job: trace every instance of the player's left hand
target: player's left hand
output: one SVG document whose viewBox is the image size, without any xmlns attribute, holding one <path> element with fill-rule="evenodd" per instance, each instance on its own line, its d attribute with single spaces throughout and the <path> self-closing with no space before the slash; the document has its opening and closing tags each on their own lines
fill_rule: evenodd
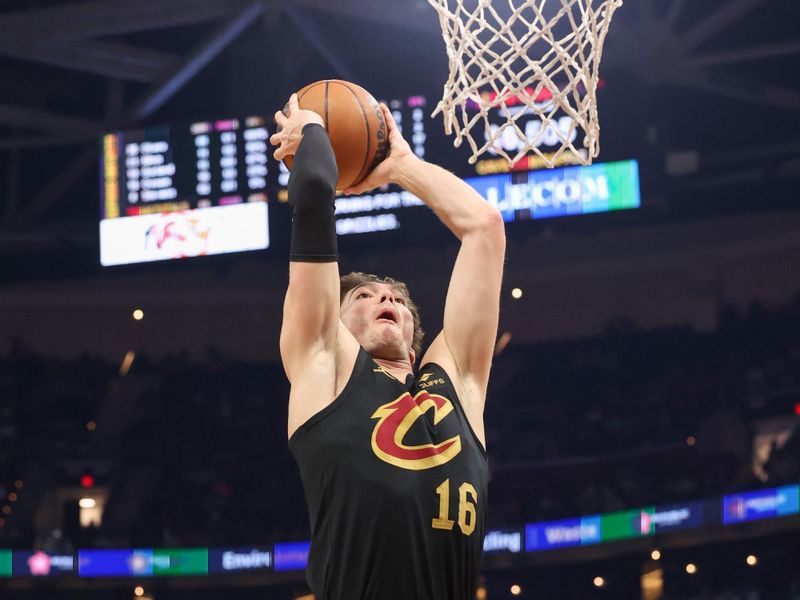
<svg viewBox="0 0 800 600">
<path fill-rule="evenodd" d="M 412 151 L 408 143 L 403 137 L 399 130 L 390 110 L 385 104 L 381 103 L 380 106 L 387 124 L 389 148 L 387 157 L 360 183 L 344 190 L 344 194 L 360 194 L 390 183 L 397 183 L 400 170 L 406 163 L 419 160 Z"/>
</svg>

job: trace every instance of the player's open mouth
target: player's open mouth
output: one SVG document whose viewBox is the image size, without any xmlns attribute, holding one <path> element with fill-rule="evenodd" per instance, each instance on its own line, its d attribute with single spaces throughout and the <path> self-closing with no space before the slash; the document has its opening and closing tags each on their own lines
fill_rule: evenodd
<svg viewBox="0 0 800 600">
<path fill-rule="evenodd" d="M 386 321 L 391 323 L 396 324 L 398 319 L 394 312 L 390 310 L 383 310 L 377 317 L 376 321 Z"/>
</svg>

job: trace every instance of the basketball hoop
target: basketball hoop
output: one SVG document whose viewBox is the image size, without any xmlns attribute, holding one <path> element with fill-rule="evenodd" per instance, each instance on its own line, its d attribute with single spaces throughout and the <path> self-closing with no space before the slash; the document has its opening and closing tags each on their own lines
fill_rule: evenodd
<svg viewBox="0 0 800 600">
<path fill-rule="evenodd" d="M 554 167 L 567 152 L 575 156 L 573 161 L 588 165 L 599 153 L 599 127 L 596 99 L 599 66 L 604 42 L 614 11 L 622 4 L 622 0 L 508 0 L 498 9 L 496 0 L 428 0 L 438 13 L 449 60 L 449 77 L 444 86 L 444 93 L 433 114 L 442 113 L 446 134 L 455 133 L 454 146 L 459 147 L 466 138 L 472 152 L 469 162 L 474 164 L 479 156 L 487 152 L 497 153 L 513 164 L 530 152 L 535 152 L 546 166 Z M 524 114 L 535 114 L 541 121 L 541 126 L 531 134 L 520 127 L 519 120 Z M 545 153 L 540 148 L 543 135 L 554 136 L 559 144 L 555 152 Z M 517 136 L 516 153 L 510 153 L 498 142 L 508 134 Z M 484 124 L 485 140 L 482 144 L 473 137 L 473 128 L 480 123 Z M 505 121 L 499 124 L 490 122 L 490 112 L 494 109 Z M 577 130 L 583 131 L 582 150 L 575 146 Z"/>
</svg>

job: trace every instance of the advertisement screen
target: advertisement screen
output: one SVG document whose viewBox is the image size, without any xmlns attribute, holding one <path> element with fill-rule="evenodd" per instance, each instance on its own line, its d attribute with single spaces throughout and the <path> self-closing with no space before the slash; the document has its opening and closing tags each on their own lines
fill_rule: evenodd
<svg viewBox="0 0 800 600">
<path fill-rule="evenodd" d="M 526 551 L 536 551 L 552 549 L 570 546 L 578 546 L 599 543 L 602 539 L 602 521 L 600 516 L 588 516 L 590 517 L 576 518 L 550 522 L 526 524 Z"/>
<path fill-rule="evenodd" d="M 267 207 L 268 134 L 263 117 L 250 117 L 243 120 L 232 119 L 196 123 L 186 126 L 166 126 L 109 134 L 102 138 L 101 218 L 100 227 L 101 264 L 106 266 L 263 249 L 269 246 Z"/>
<path fill-rule="evenodd" d="M 602 537 L 603 541 L 607 541 L 652 535 L 655 531 L 655 525 L 653 521 L 654 511 L 653 507 L 612 513 L 602 515 Z"/>
<path fill-rule="evenodd" d="M 248 571 L 269 571 L 272 567 L 272 549 L 263 547 L 256 547 L 216 548 L 209 550 L 208 561 L 208 569 L 210 573 L 230 573 Z"/>
<path fill-rule="evenodd" d="M 100 225 L 100 258 L 102 266 L 108 266 L 202 256 L 262 249 L 269 245 L 268 230 L 268 210 L 265 201 L 227 206 L 170 211 L 145 215 L 101 220 Z"/>
<path fill-rule="evenodd" d="M 287 571 L 302 570 L 306 568 L 307 564 L 310 542 L 292 542 L 290 543 L 283 543 L 275 544 L 274 553 L 274 563 L 275 571 Z"/>
<path fill-rule="evenodd" d="M 483 549 L 485 553 L 494 553 L 505 552 L 518 553 L 522 550 L 524 533 L 523 529 L 503 529 L 501 530 L 491 530 L 485 535 Z"/>
<path fill-rule="evenodd" d="M 722 497 L 660 505 L 631 510 L 545 522 L 529 523 L 522 527 L 512 527 L 487 531 L 484 537 L 483 550 L 489 554 L 530 552 L 582 546 L 617 540 L 629 539 L 704 527 L 710 532 L 721 531 L 722 526 L 741 522 L 800 514 L 800 485 L 789 485 L 783 487 L 741 492 Z M 303 571 L 307 565 L 310 542 L 302 541 L 270 545 L 212 548 L 80 549 L 76 555 L 53 555 L 41 551 L 0 549 L 0 577 L 39 577 L 76 575 L 83 577 L 164 577 L 226 573 Z"/>
<path fill-rule="evenodd" d="M 742 522 L 766 518 L 797 514 L 800 510 L 800 487 L 796 485 L 728 495 L 723 498 L 723 520 L 725 524 Z"/>
<path fill-rule="evenodd" d="M 13 553 L 13 575 L 18 576 L 30 576 L 39 577 L 44 576 L 73 575 L 75 570 L 74 567 L 74 557 L 71 555 L 56 555 L 50 554 L 40 551 L 17 551 Z"/>
<path fill-rule="evenodd" d="M 152 553 L 152 574 L 156 576 L 171 576 L 204 575 L 208 573 L 209 550 L 205 548 L 178 548 L 174 549 L 154 549 Z"/>
<path fill-rule="evenodd" d="M 156 549 L 80 550 L 78 561 L 79 577 L 135 576 L 159 576 L 204 575 L 208 573 L 208 548 L 181 548 L 175 549 Z"/>
<path fill-rule="evenodd" d="M 111 550 L 104 550 L 88 549 L 79 551 L 78 560 L 78 572 L 80 577 L 139 576 L 152 575 L 152 550 L 115 549 Z"/>
<path fill-rule="evenodd" d="M 9 550 L 0 550 L 0 577 L 10 577 L 12 574 L 12 552 Z"/>
<path fill-rule="evenodd" d="M 703 502 L 699 501 L 688 502 L 656 506 L 650 518 L 654 527 L 656 533 L 701 527 L 704 523 L 704 517 Z"/>
<path fill-rule="evenodd" d="M 507 222 L 570 216 L 638 208 L 641 204 L 637 161 L 623 161 L 612 163 L 600 163 L 587 167 L 567 167 L 548 170 L 505 173 L 472 177 L 465 179 L 482 197 L 497 207 Z M 408 222 L 417 226 L 426 221 L 435 227 L 435 218 L 429 209 L 415 210 L 426 205 L 418 198 L 404 189 L 357 196 L 339 196 L 336 201 L 336 226 L 338 235 L 369 233 L 401 229 Z"/>
<path fill-rule="evenodd" d="M 506 222 L 586 214 L 636 208 L 640 206 L 638 164 L 635 160 L 610 163 L 599 163 L 584 167 L 567 167 L 545 170 L 500 174 L 472 178 L 465 180 L 486 199 L 498 208 Z"/>
</svg>

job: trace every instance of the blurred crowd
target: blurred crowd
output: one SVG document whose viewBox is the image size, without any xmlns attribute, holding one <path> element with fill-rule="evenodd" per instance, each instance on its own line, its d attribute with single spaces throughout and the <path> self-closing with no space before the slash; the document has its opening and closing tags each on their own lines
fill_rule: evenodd
<svg viewBox="0 0 800 600">
<path fill-rule="evenodd" d="M 800 434 L 795 433 L 800 395 L 800 298 L 776 311 L 754 306 L 743 315 L 723 310 L 717 331 L 702 334 L 687 327 L 643 332 L 624 322 L 612 323 L 604 336 L 523 346 L 511 342 L 496 356 L 485 416 L 491 475 L 488 526 L 498 527 L 720 495 L 731 491 L 800 482 Z M 308 539 L 308 522 L 300 479 L 286 441 L 288 383 L 279 362 L 251 364 L 234 361 L 210 348 L 202 361 L 176 355 L 154 362 L 139 354 L 127 370 L 92 357 L 66 362 L 35 356 L 18 342 L 0 360 L 0 502 L 25 481 L 0 531 L 0 546 L 45 546 L 66 551 L 77 546 L 189 546 L 242 545 Z M 100 527 L 77 528 L 72 511 L 64 510 L 64 521 L 43 531 L 42 508 L 57 488 L 76 487 L 86 472 L 108 493 Z M 757 457 L 754 448 L 766 439 L 768 450 Z"/>
<path fill-rule="evenodd" d="M 486 417 L 489 450 L 494 467 L 491 506 L 496 519 L 517 523 L 519 518 L 545 520 L 719 495 L 733 491 L 800 481 L 800 435 L 794 435 L 800 407 L 800 300 L 774 312 L 755 305 L 743 316 L 729 310 L 721 315 L 718 331 L 700 334 L 688 328 L 638 332 L 623 323 L 615 324 L 605 335 L 592 339 L 515 348 L 512 343 L 496 360 Z M 769 451 L 757 462 L 753 450 L 762 437 L 770 441 Z"/>
</svg>

